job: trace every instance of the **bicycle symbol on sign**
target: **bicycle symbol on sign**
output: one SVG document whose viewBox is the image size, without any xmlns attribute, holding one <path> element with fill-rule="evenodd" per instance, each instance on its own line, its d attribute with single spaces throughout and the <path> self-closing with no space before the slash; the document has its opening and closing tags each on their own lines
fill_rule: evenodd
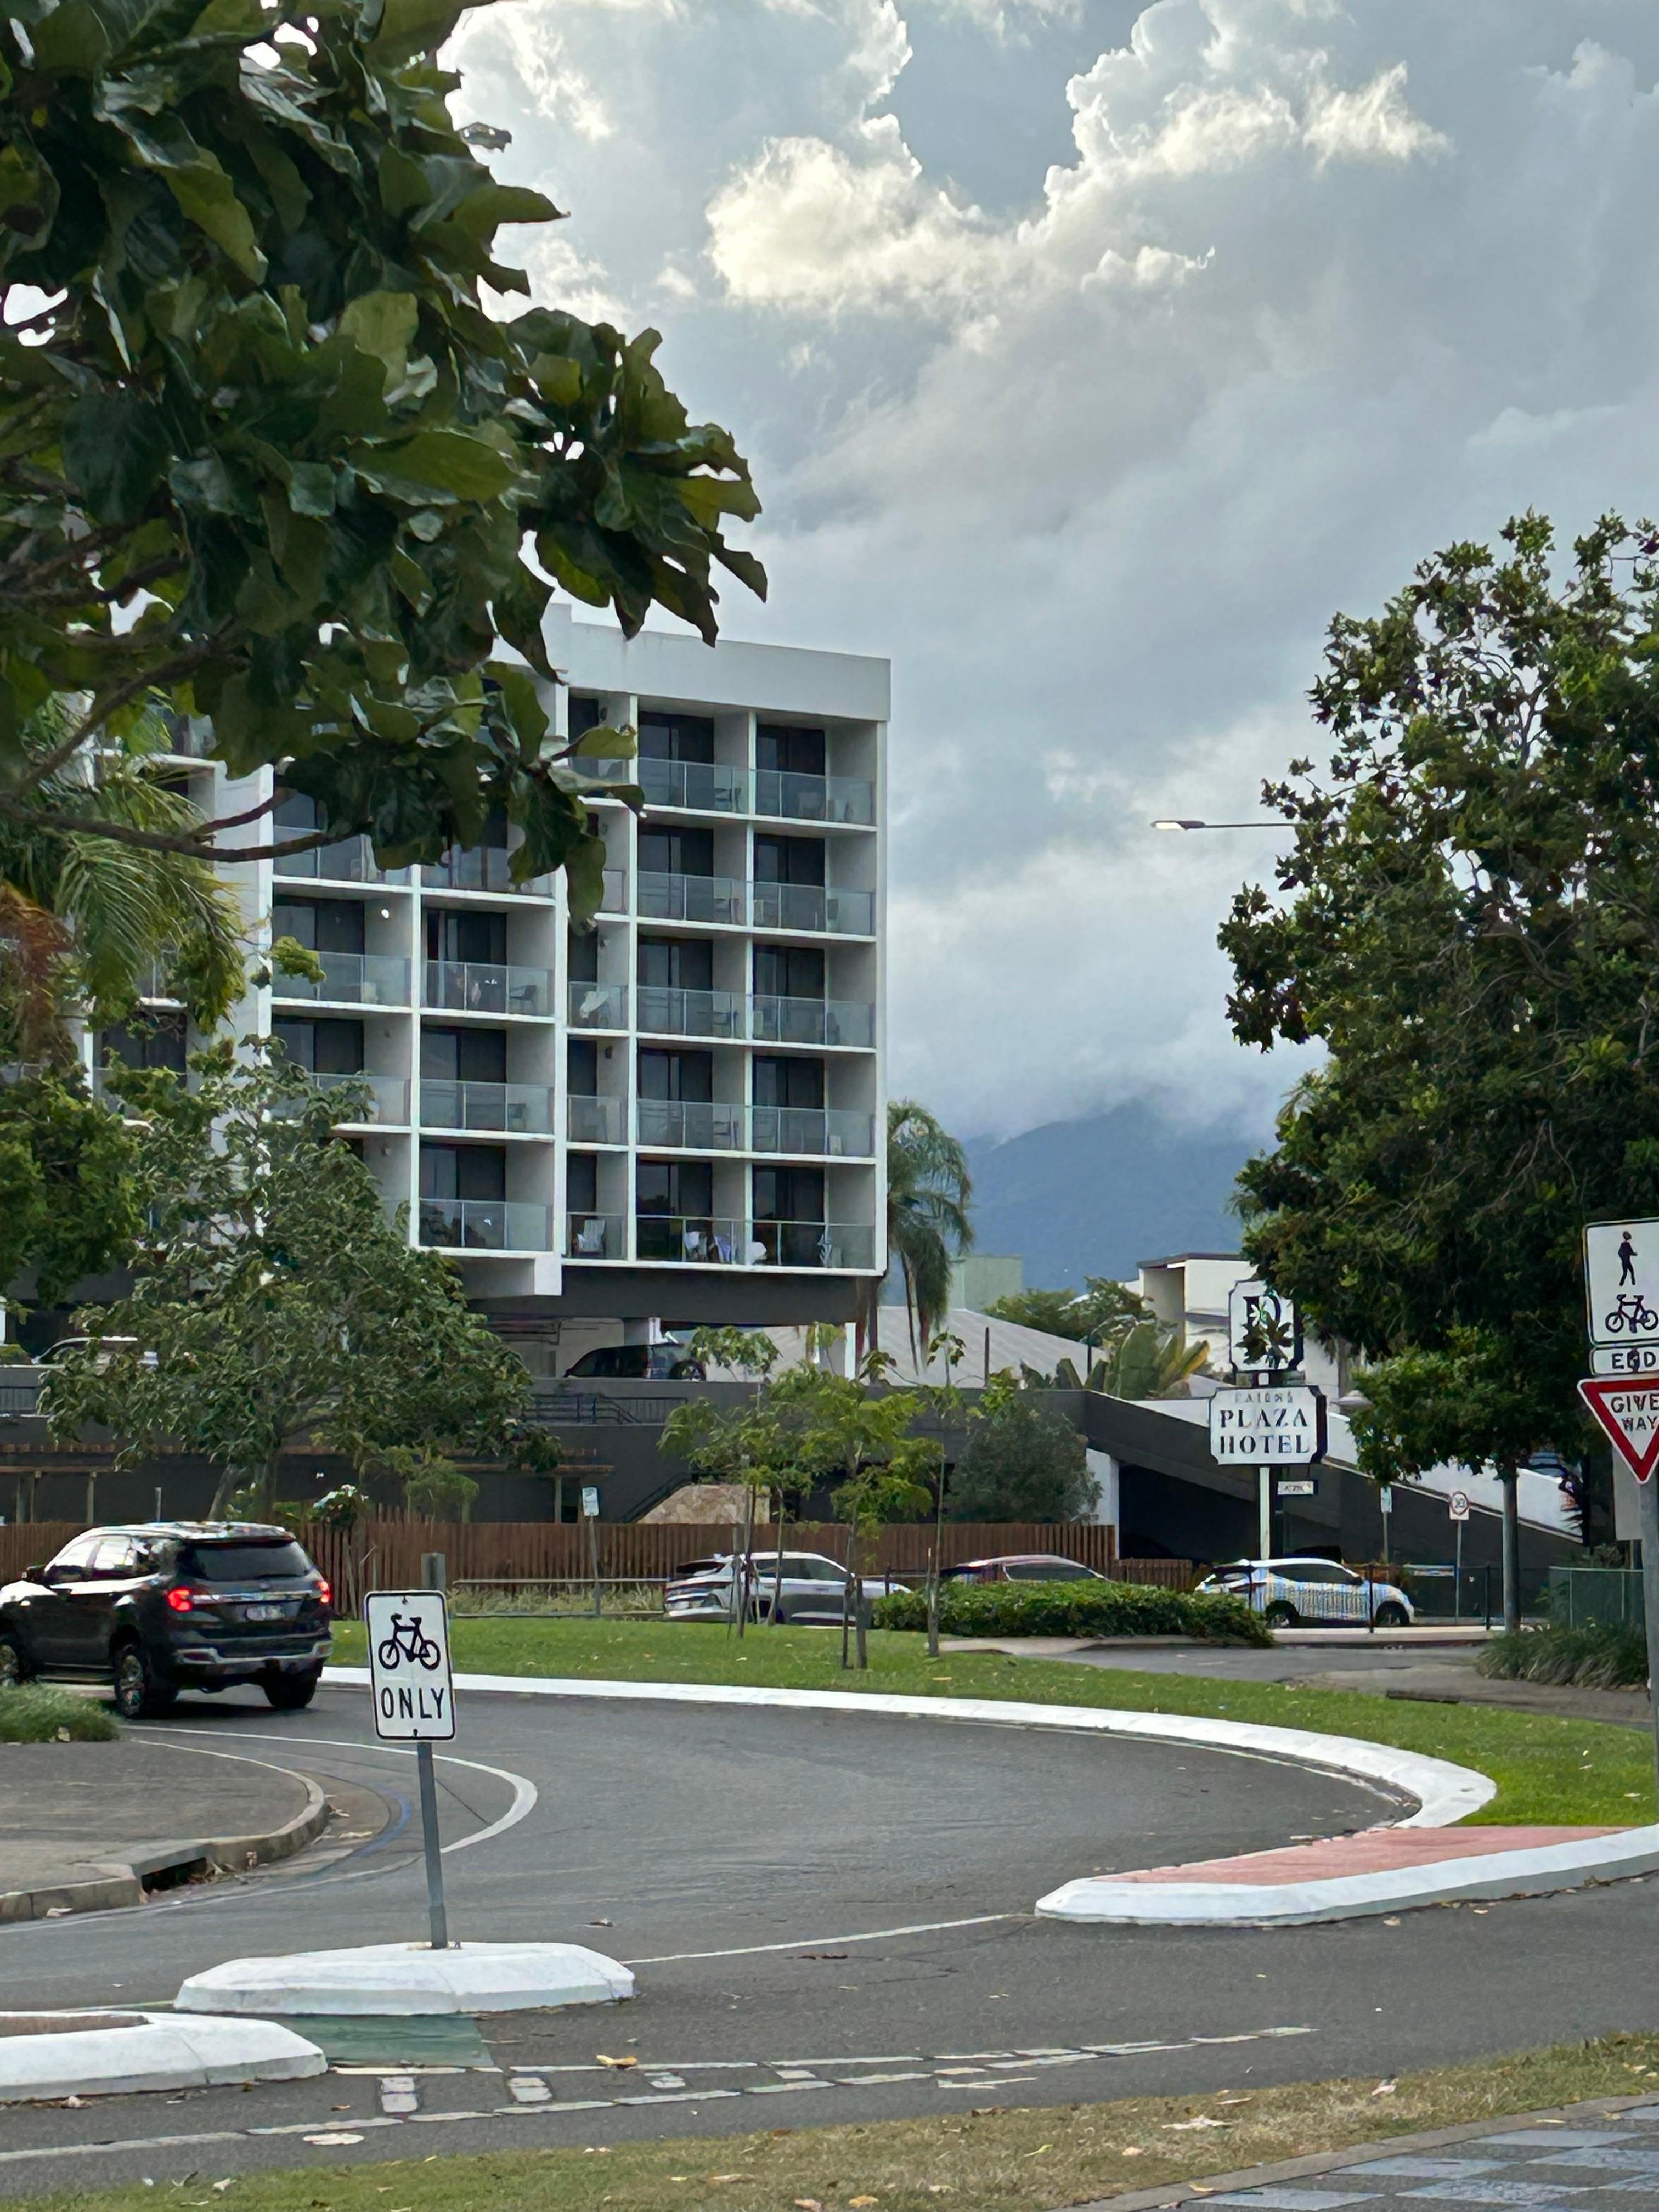
<svg viewBox="0 0 1659 2212">
<path fill-rule="evenodd" d="M 1635 1334 L 1659 1328 L 1659 1316 L 1638 1292 L 1621 1293 L 1617 1296 L 1613 1310 L 1604 1316 L 1603 1327 L 1609 1336 L 1627 1331 Z"/>
<path fill-rule="evenodd" d="M 391 1617 L 391 1632 L 378 1647 L 377 1658 L 381 1668 L 394 1668 L 402 1660 L 418 1665 L 431 1672 L 441 1664 L 442 1652 L 439 1644 L 426 1636 L 418 1616 L 405 1616 L 394 1613 Z"/>
</svg>

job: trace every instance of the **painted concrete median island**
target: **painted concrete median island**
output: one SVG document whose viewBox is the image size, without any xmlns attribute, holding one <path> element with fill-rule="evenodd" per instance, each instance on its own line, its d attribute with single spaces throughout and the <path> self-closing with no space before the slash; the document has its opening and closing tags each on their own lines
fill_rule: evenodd
<svg viewBox="0 0 1659 2212">
<path fill-rule="evenodd" d="M 1272 1926 L 1335 1921 L 1461 1899 L 1543 1894 L 1659 1868 L 1659 1824 L 1632 1828 L 1457 1828 L 1495 1796 L 1497 1784 L 1473 1769 L 1363 1739 L 1204 1717 L 995 1699 L 915 1697 L 775 1687 L 458 1674 L 459 1692 L 694 1703 L 864 1714 L 1120 1735 L 1274 1759 L 1357 1778 L 1382 1788 L 1413 1807 L 1399 1820 L 1351 1836 L 1233 1859 L 1085 1878 L 1066 1884 L 1036 1902 L 1042 1916 L 1097 1924 Z M 365 1669 L 331 1668 L 327 1678 L 343 1684 L 366 1684 Z"/>
</svg>

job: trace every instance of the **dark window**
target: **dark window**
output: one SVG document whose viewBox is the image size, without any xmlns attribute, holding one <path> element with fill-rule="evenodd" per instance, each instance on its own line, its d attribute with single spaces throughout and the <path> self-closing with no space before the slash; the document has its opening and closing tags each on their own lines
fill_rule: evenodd
<svg viewBox="0 0 1659 2212">
<path fill-rule="evenodd" d="M 708 1216 L 712 1209 L 712 1164 L 705 1161 L 664 1161 L 641 1159 L 638 1167 L 638 1211 L 642 1213 L 697 1218 Z"/>
<path fill-rule="evenodd" d="M 820 949 L 756 945 L 754 951 L 754 990 L 757 995 L 823 1000 L 825 995 L 824 954 Z"/>
<path fill-rule="evenodd" d="M 706 829 L 641 829 L 639 836 L 639 865 L 642 872 L 710 877 L 714 874 L 713 832 Z"/>
<path fill-rule="evenodd" d="M 422 1027 L 421 1050 L 422 1077 L 435 1080 L 502 1083 L 506 1081 L 507 1033 L 480 1028 L 449 1029 Z"/>
<path fill-rule="evenodd" d="M 710 1052 L 693 1050 L 679 1052 L 641 1049 L 639 1054 L 639 1089 L 641 1098 L 706 1103 L 712 1101 L 713 1055 Z"/>
<path fill-rule="evenodd" d="M 599 939 L 597 931 L 571 933 L 568 940 L 568 966 L 569 980 L 574 982 L 596 982 L 598 979 Z"/>
<path fill-rule="evenodd" d="M 274 902 L 272 915 L 273 939 L 289 936 L 308 949 L 320 952 L 362 953 L 365 950 L 364 909 L 360 902 L 347 900 L 310 900 L 280 898 Z"/>
<path fill-rule="evenodd" d="M 573 1213 L 597 1212 L 598 1157 L 592 1154 L 571 1152 L 567 1158 L 567 1208 Z"/>
<path fill-rule="evenodd" d="M 821 886 L 824 884 L 824 844 L 822 839 L 787 836 L 757 836 L 755 840 L 755 879 L 759 882 Z"/>
<path fill-rule="evenodd" d="M 273 822 L 282 830 L 295 836 L 319 827 L 319 814 L 315 800 L 307 794 L 289 791 L 278 799 L 273 811 Z"/>
<path fill-rule="evenodd" d="M 301 1577 L 310 1572 L 310 1562 L 297 1542 L 272 1540 L 265 1543 L 245 1541 L 222 1544 L 198 1543 L 184 1547 L 176 1563 L 180 1576 L 222 1587 L 270 1579 Z"/>
<path fill-rule="evenodd" d="M 427 957 L 442 962 L 501 964 L 507 960 L 507 917 L 501 914 L 472 909 L 435 909 L 426 912 Z"/>
<path fill-rule="evenodd" d="M 94 1557 L 88 1570 L 88 1579 L 114 1581 L 131 1579 L 138 1571 L 136 1563 L 136 1547 L 129 1537 L 106 1537 L 100 1540 Z"/>
<path fill-rule="evenodd" d="M 572 1038 L 567 1044 L 567 1089 L 573 1095 L 592 1097 L 598 1094 L 598 1046 L 592 1040 Z"/>
<path fill-rule="evenodd" d="M 822 1170 L 799 1167 L 756 1168 L 753 1174 L 754 1215 L 757 1219 L 822 1223 L 824 1219 L 824 1178 Z"/>
<path fill-rule="evenodd" d="M 159 1012 L 137 1018 L 131 1024 L 108 1027 L 100 1035 L 103 1056 L 137 1067 L 172 1069 L 182 1073 L 185 1069 L 188 1042 L 186 1018 L 184 1014 Z"/>
<path fill-rule="evenodd" d="M 659 711 L 642 711 L 639 721 L 639 750 L 647 758 L 708 763 L 714 762 L 714 724 L 711 719 Z"/>
<path fill-rule="evenodd" d="M 757 730 L 757 767 L 763 773 L 771 771 L 822 776 L 825 774 L 825 732 L 821 728 L 761 724 Z"/>
<path fill-rule="evenodd" d="M 279 1018 L 273 1022 L 273 1035 L 292 1062 L 307 1072 L 317 1073 L 357 1073 L 363 1071 L 364 1033 L 361 1020 L 322 1018 L 313 1020 Z"/>
<path fill-rule="evenodd" d="M 569 702 L 568 728 L 571 740 L 578 738 L 592 728 L 605 725 L 606 718 L 605 700 L 598 697 L 572 694 Z"/>
<path fill-rule="evenodd" d="M 822 1109 L 823 1105 L 823 1070 L 822 1062 L 808 1058 L 778 1056 L 757 1056 L 754 1062 L 754 1103 L 757 1107 Z"/>
<path fill-rule="evenodd" d="M 452 1146 L 423 1142 L 421 1148 L 420 1173 L 421 1197 L 430 1200 L 473 1200 L 498 1202 L 505 1198 L 507 1155 L 504 1148 L 487 1146 Z"/>
<path fill-rule="evenodd" d="M 637 981 L 646 988 L 706 990 L 712 988 L 713 946 L 709 939 L 641 939 L 637 952 Z"/>
<path fill-rule="evenodd" d="M 83 1575 L 89 1566 L 100 1539 L 95 1532 L 73 1540 L 56 1554 L 49 1564 L 49 1570 L 76 1569 Z"/>
</svg>

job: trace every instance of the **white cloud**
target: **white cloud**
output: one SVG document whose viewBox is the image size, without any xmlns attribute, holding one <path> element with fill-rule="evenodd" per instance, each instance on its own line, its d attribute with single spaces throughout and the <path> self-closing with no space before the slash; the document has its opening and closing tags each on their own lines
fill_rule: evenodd
<svg viewBox="0 0 1659 2212">
<path fill-rule="evenodd" d="M 1260 779 L 1317 744 L 1304 704 L 1332 612 L 1373 609 L 1436 544 L 1494 534 L 1508 512 L 1536 503 L 1572 532 L 1603 507 L 1659 508 L 1659 283 L 1650 234 L 1659 191 L 1659 9 L 1635 0 L 1074 0 L 1052 7 L 985 0 L 737 0 L 708 10 L 522 3 L 517 12 L 557 82 L 495 81 L 521 137 L 513 156 L 573 210 L 571 280 L 647 306 L 665 329 L 665 365 L 696 415 L 730 422 L 755 462 L 773 592 L 764 611 L 728 592 L 729 631 L 892 656 L 893 1078 L 966 1127 L 1007 1130 L 1140 1094 L 1258 1126 L 1294 1069 L 1231 1044 L 1215 933 L 1231 889 L 1272 851 L 1271 837 L 1157 838 L 1151 817 L 1250 815 Z M 1023 196 L 978 180 L 975 131 L 1036 147 Z M 565 86 L 581 83 L 614 128 L 584 137 Z M 962 126 L 941 153 L 939 71 Z"/>
</svg>

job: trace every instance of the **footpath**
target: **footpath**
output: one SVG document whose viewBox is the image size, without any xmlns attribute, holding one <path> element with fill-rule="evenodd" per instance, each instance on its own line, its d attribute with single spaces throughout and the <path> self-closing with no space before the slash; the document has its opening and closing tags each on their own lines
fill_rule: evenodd
<svg viewBox="0 0 1659 2212">
<path fill-rule="evenodd" d="M 8 1808 L 0 1844 L 0 1923 L 137 1903 L 153 1892 L 258 1866 L 300 1850 L 320 1834 L 331 1814 L 327 1797 L 316 1780 L 279 1765 L 186 1745 L 131 1740 L 112 1742 L 0 1744 L 0 1802 Z"/>
</svg>

